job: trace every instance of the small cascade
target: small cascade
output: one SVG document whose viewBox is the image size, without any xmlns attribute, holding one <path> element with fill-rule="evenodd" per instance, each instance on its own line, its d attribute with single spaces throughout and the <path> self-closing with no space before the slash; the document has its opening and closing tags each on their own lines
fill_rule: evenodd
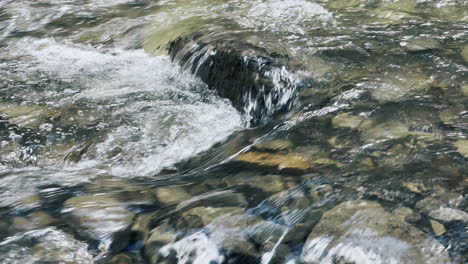
<svg viewBox="0 0 468 264">
<path fill-rule="evenodd" d="M 219 95 L 230 100 L 235 108 L 244 113 L 248 122 L 253 126 L 264 123 L 277 113 L 290 111 L 297 103 L 298 87 L 302 86 L 301 80 L 288 66 L 289 57 L 276 54 L 270 54 L 259 48 L 248 44 L 231 41 L 224 41 L 206 42 L 196 35 L 192 37 L 179 38 L 171 43 L 169 52 L 173 60 L 178 62 L 182 67 L 198 77 L 207 84 L 210 89 L 215 89 Z"/>
</svg>

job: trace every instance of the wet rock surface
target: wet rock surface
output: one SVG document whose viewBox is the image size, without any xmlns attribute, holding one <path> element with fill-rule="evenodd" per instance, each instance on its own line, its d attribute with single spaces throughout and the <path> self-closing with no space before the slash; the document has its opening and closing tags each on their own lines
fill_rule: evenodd
<svg viewBox="0 0 468 264">
<path fill-rule="evenodd" d="M 297 93 L 295 80 L 291 80 L 288 67 L 288 57 L 280 54 L 270 54 L 265 50 L 247 43 L 242 43 L 235 41 L 228 41 L 222 40 L 205 42 L 202 36 L 194 34 L 190 36 L 182 37 L 172 42 L 169 47 L 169 53 L 173 60 L 181 64 L 203 80 L 211 89 L 215 89 L 219 95 L 230 100 L 237 109 L 247 113 L 251 118 L 252 124 L 257 124 L 264 119 L 278 111 L 284 111 L 290 109 L 295 102 Z"/>
<path fill-rule="evenodd" d="M 337 259 L 347 262 L 358 262 L 374 261 L 378 263 L 391 260 L 400 263 L 450 263 L 448 254 L 440 243 L 416 228 L 385 211 L 383 207 L 377 203 L 364 200 L 356 200 L 343 203 L 325 213 L 308 238 L 301 256 L 302 263 L 332 263 Z"/>
<path fill-rule="evenodd" d="M 110 196 L 100 195 L 88 195 L 70 198 L 66 201 L 64 207 L 64 213 L 68 214 L 71 221 L 75 223 L 78 229 L 84 231 L 85 235 L 100 242 L 103 249 L 118 251 L 126 246 L 129 238 L 128 236 L 134 216 L 121 202 Z"/>
<path fill-rule="evenodd" d="M 311 162 L 304 158 L 300 155 L 293 153 L 283 154 L 279 154 L 256 152 L 247 152 L 236 157 L 235 161 L 241 163 L 262 167 L 268 169 L 294 173 L 304 173 L 312 168 Z"/>
</svg>

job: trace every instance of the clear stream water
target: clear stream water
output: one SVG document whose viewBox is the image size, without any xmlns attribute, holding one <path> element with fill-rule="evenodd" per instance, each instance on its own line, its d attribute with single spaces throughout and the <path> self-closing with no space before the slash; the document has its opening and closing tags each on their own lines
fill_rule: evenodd
<svg viewBox="0 0 468 264">
<path fill-rule="evenodd" d="M 181 0 L 148 1 L 138 0 L 0 0 L 0 264 L 106 263 L 113 264 L 148 263 L 271 263 L 376 264 L 417 263 L 468 263 L 468 2 L 461 0 L 224 0 L 189 1 Z M 220 93 L 239 81 L 229 69 L 251 63 L 247 70 L 272 89 L 253 93 L 247 89 L 238 91 L 239 102 Z M 208 60 L 219 57 L 227 80 L 215 89 L 199 75 Z M 179 56 L 170 53 L 175 41 L 191 38 Z M 227 57 L 222 57 L 224 47 L 234 47 Z"/>
</svg>

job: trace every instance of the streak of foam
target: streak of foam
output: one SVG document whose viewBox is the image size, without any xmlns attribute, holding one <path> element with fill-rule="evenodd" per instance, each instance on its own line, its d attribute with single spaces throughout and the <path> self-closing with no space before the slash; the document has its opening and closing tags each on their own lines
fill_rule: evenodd
<svg viewBox="0 0 468 264">
<path fill-rule="evenodd" d="M 33 98 L 25 98 L 33 101 L 40 97 L 54 105 L 72 104 L 77 101 L 84 102 L 99 111 L 106 111 L 112 117 L 100 125 L 111 130 L 105 139 L 97 145 L 97 161 L 109 165 L 111 172 L 117 175 L 151 175 L 210 148 L 214 144 L 224 140 L 234 131 L 243 127 L 243 122 L 239 113 L 225 100 L 218 97 L 196 78 L 181 73 L 179 67 L 171 63 L 167 56 L 152 57 L 141 50 L 129 50 L 113 49 L 103 50 L 81 45 L 63 44 L 50 39 L 35 40 L 27 39 L 11 48 L 13 54 L 23 60 L 26 65 L 24 71 L 38 71 L 46 73 L 51 78 L 55 78 L 73 85 L 73 89 L 65 93 L 58 91 L 49 91 Z M 116 149 L 120 149 L 118 156 L 109 158 L 108 153 Z"/>
<path fill-rule="evenodd" d="M 161 255 L 168 257 L 171 251 L 175 251 L 177 260 L 179 264 L 187 264 L 189 263 L 194 264 L 217 263 L 223 263 L 224 257 L 218 250 L 217 245 L 211 240 L 202 232 L 197 232 L 178 241 L 174 243 L 167 245 L 160 249 Z"/>
</svg>

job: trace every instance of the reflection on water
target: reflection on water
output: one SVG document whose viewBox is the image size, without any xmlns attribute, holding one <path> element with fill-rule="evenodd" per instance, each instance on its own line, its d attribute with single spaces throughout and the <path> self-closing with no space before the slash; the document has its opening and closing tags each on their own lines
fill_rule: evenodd
<svg viewBox="0 0 468 264">
<path fill-rule="evenodd" d="M 400 0 L 343 0 L 131 1 L 8 0 L 0 2 L 0 264 L 47 263 L 305 263 L 466 263 L 468 259 L 467 164 L 468 154 L 468 35 L 468 10 L 464 1 Z"/>
</svg>

